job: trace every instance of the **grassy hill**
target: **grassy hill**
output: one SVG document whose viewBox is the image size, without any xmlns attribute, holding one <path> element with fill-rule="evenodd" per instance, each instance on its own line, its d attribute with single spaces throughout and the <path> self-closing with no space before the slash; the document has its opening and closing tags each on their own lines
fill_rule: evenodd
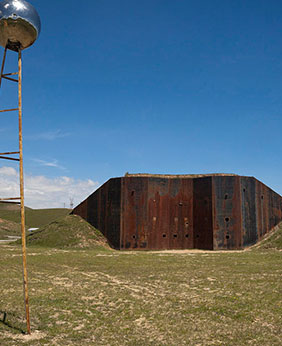
<svg viewBox="0 0 282 346">
<path fill-rule="evenodd" d="M 30 246 L 39 246 L 59 248 L 86 248 L 101 247 L 106 245 L 106 241 L 103 235 L 97 230 L 79 216 L 69 215 L 58 219 L 44 226 L 38 230 L 27 236 L 27 244 Z"/>
<path fill-rule="evenodd" d="M 62 208 L 46 209 L 32 209 L 25 206 L 26 226 L 34 228 L 39 228 L 61 217 L 65 216 L 69 214 L 71 210 Z M 6 204 L 0 203 L 0 218 L 3 219 L 18 223 L 20 223 L 20 206 L 15 204 Z"/>
<path fill-rule="evenodd" d="M 21 232 L 20 228 L 20 224 L 16 223 L 12 221 L 6 220 L 0 218 L 0 240 L 8 240 L 9 238 L 9 236 L 20 236 Z"/>
<path fill-rule="evenodd" d="M 257 244 L 253 246 L 253 249 L 268 250 L 282 250 L 282 221 L 271 233 L 267 234 L 263 240 Z"/>
</svg>

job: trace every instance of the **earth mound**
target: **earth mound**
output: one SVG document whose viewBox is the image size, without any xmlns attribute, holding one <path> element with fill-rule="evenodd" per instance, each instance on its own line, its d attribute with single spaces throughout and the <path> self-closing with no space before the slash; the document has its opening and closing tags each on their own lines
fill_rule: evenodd
<svg viewBox="0 0 282 346">
<path fill-rule="evenodd" d="M 8 241 L 6 240 L 11 240 L 11 241 L 15 239 L 15 237 L 20 237 L 21 235 L 21 228 L 20 224 L 16 223 L 15 222 L 3 219 L 0 218 L 0 241 L 3 240 Z"/>
<path fill-rule="evenodd" d="M 96 248 L 107 247 L 107 242 L 101 232 L 96 229 L 83 219 L 81 217 L 74 215 L 69 215 L 52 222 L 27 236 L 27 244 L 29 245 L 59 248 Z"/>
<path fill-rule="evenodd" d="M 264 239 L 263 239 L 257 244 L 253 246 L 254 249 L 267 250 L 275 250 L 282 251 L 282 222 L 275 227 L 274 228 L 271 232 L 266 235 Z"/>
<path fill-rule="evenodd" d="M 27 228 L 39 228 L 45 226 L 51 222 L 56 220 L 69 214 L 71 210 L 70 209 L 62 208 L 40 209 L 32 209 L 28 207 L 25 207 L 25 221 Z M 0 218 L 18 223 L 21 223 L 20 206 L 16 204 L 8 204 L 0 203 Z"/>
</svg>

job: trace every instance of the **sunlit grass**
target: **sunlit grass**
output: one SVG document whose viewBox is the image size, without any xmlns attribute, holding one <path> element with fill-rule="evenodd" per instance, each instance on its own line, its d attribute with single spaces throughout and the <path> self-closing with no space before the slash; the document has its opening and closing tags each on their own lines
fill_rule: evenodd
<svg viewBox="0 0 282 346">
<path fill-rule="evenodd" d="M 21 269 L 21 254 L 19 246 L 1 246 L 0 265 L 2 289 L 0 303 L 0 344 L 7 345 L 22 345 L 26 342 L 30 345 L 281 345 L 281 254 L 276 238 L 272 241 L 275 245 L 242 252 L 203 252 L 199 251 L 175 252 L 120 252 L 108 249 L 98 250 L 59 249 L 33 247 L 29 248 L 28 262 L 31 317 L 33 334 L 31 338 L 21 334 L 25 329 Z"/>
</svg>

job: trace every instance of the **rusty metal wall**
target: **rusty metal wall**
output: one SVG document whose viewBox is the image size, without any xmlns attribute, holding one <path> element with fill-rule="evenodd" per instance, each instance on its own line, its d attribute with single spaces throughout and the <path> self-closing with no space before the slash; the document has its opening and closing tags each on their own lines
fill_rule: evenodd
<svg viewBox="0 0 282 346">
<path fill-rule="evenodd" d="M 193 248 L 213 250 L 213 223 L 212 194 L 212 177 L 205 177 L 203 178 L 199 178 L 193 179 L 193 225 L 194 241 Z"/>
<path fill-rule="evenodd" d="M 268 191 L 268 205 L 264 206 L 269 210 L 268 216 L 269 224 L 269 229 L 271 229 L 277 225 L 282 218 L 282 200 L 280 196 L 276 193 L 270 189 Z"/>
<path fill-rule="evenodd" d="M 193 247 L 193 183 L 192 179 L 174 179 L 133 177 L 123 177 L 122 187 L 123 191 L 122 196 L 122 236 L 121 247 L 127 249 L 181 249 Z"/>
<path fill-rule="evenodd" d="M 242 246 L 245 247 L 253 244 L 257 242 L 258 238 L 257 232 L 256 207 L 256 182 L 254 178 L 250 177 L 241 177 L 241 202 L 242 224 Z"/>
<path fill-rule="evenodd" d="M 249 246 L 256 243 L 259 240 L 282 220 L 282 197 L 261 182 L 252 177 L 241 177 L 241 190 L 242 224 L 242 243 L 243 247 Z"/>
<path fill-rule="evenodd" d="M 242 245 L 241 238 L 241 226 L 242 220 L 240 190 L 240 176 L 226 176 L 224 177 L 213 177 L 213 244 L 214 249 L 240 249 Z"/>
<path fill-rule="evenodd" d="M 208 249 L 239 249 L 254 244 L 282 220 L 282 197 L 254 178 L 231 175 L 195 177 L 176 177 L 170 178 L 149 176 L 143 177 L 129 176 L 111 179 L 78 206 L 72 212 L 81 216 L 104 234 L 112 246 L 117 249 L 142 249 L 146 250 L 165 249 L 187 249 L 191 248 Z"/>
<path fill-rule="evenodd" d="M 272 228 L 270 224 L 270 216 L 272 213 L 270 203 L 270 199 L 269 199 L 271 194 L 270 189 L 260 182 L 256 180 L 256 197 L 255 195 L 256 201 L 256 217 L 257 235 L 257 239 L 259 240 Z"/>
<path fill-rule="evenodd" d="M 82 217 L 92 225 L 103 233 L 108 240 L 111 246 L 119 250 L 120 246 L 120 236 L 121 202 L 121 178 L 115 178 L 108 181 L 73 210 L 73 214 L 79 215 Z"/>
<path fill-rule="evenodd" d="M 121 229 L 122 229 L 121 236 L 121 249 L 126 249 L 147 248 L 148 240 L 147 217 L 147 210 L 146 206 L 147 202 L 148 180 L 147 179 L 129 178 L 122 178 L 122 195 L 121 200 L 122 205 L 121 208 L 122 212 Z"/>
<path fill-rule="evenodd" d="M 88 221 L 87 218 L 87 206 L 88 200 L 90 196 L 85 200 L 72 210 L 71 214 L 79 215 L 80 216 L 84 219 Z"/>
</svg>

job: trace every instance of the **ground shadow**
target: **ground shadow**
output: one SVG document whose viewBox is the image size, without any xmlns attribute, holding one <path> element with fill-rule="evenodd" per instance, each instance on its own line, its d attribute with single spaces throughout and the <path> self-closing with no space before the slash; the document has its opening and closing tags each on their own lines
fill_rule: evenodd
<svg viewBox="0 0 282 346">
<path fill-rule="evenodd" d="M 21 333 L 22 334 L 26 334 L 24 330 L 22 329 L 20 325 L 21 323 L 19 317 L 17 317 L 14 313 L 10 313 L 5 311 L 1 311 L 0 309 L 0 324 L 4 325 L 9 328 Z"/>
</svg>

